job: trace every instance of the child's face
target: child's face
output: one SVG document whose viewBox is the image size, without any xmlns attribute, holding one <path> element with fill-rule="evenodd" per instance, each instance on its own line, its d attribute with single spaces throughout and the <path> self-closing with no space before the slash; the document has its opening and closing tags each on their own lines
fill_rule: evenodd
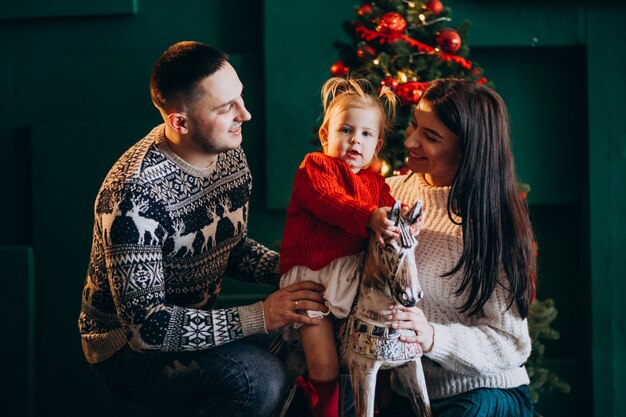
<svg viewBox="0 0 626 417">
<path fill-rule="evenodd" d="M 380 111 L 374 107 L 365 108 L 350 107 L 338 110 L 329 121 L 327 132 L 322 132 L 322 144 L 326 150 L 326 154 L 344 161 L 354 173 L 358 173 L 361 169 L 369 164 L 382 145 L 381 134 L 381 118 Z"/>
</svg>

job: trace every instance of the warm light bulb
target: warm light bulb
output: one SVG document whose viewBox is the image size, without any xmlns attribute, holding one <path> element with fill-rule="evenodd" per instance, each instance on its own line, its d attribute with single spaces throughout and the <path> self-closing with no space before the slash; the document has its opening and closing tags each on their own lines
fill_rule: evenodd
<svg viewBox="0 0 626 417">
<path fill-rule="evenodd" d="M 404 83 L 406 83 L 408 79 L 407 75 L 404 72 L 400 71 L 398 73 L 398 77 L 399 77 L 401 82 Z"/>
<path fill-rule="evenodd" d="M 374 59 L 373 61 L 374 65 L 379 65 L 380 62 L 379 59 Z"/>
<path fill-rule="evenodd" d="M 407 4 L 410 8 L 414 8 L 415 7 L 415 3 L 411 1 L 410 0 Z"/>
<path fill-rule="evenodd" d="M 383 160 L 382 162 L 381 173 L 384 177 L 389 172 L 391 168 L 390 165 Z"/>
<path fill-rule="evenodd" d="M 424 24 L 426 23 L 426 19 L 424 14 L 419 14 L 419 16 L 418 16 L 421 22 Z"/>
</svg>

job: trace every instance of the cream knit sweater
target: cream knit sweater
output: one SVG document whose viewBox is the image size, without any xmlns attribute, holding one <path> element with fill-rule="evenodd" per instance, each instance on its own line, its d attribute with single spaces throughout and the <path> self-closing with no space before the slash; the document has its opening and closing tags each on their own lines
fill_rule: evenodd
<svg viewBox="0 0 626 417">
<path fill-rule="evenodd" d="M 433 187 L 426 182 L 421 174 L 411 174 L 388 179 L 392 196 L 410 205 L 418 198 L 422 199 L 425 215 L 424 226 L 418 238 L 419 244 L 416 253 L 420 283 L 424 292 L 424 299 L 418 304 L 435 330 L 433 349 L 424 355 L 423 362 L 429 395 L 431 399 L 448 397 L 477 388 L 510 388 L 530 383 L 524 364 L 530 353 L 531 343 L 526 320 L 521 318 L 515 303 L 507 311 L 507 290 L 500 285 L 496 286 L 494 292 L 479 314 L 472 316 L 458 312 L 465 299 L 454 295 L 463 275 L 459 273 L 448 277 L 441 277 L 456 265 L 461 255 L 463 244 L 461 227 L 451 222 L 446 211 L 450 187 Z M 507 282 L 504 276 L 502 282 Z"/>
</svg>

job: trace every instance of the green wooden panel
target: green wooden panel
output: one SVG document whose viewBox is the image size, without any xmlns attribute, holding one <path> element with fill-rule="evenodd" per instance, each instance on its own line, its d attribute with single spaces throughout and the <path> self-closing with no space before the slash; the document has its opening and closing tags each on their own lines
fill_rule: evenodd
<svg viewBox="0 0 626 417">
<path fill-rule="evenodd" d="M 0 391 L 0 398 L 2 414 L 12 416 L 32 416 L 34 399 L 34 366 L 33 359 L 34 347 L 35 289 L 33 252 L 31 247 L 0 246 L 0 267 L 3 289 L 0 293 L 0 311 L 3 318 L 3 341 L 1 350 L 3 359 L 0 363 L 0 372 L 9 378 L 5 384 L 5 388 Z M 10 389 L 6 389 L 7 384 L 11 385 Z"/>
<path fill-rule="evenodd" d="M 581 202 L 574 204 L 545 205 L 531 205 L 531 218 L 538 245 L 538 299 L 543 300 L 552 297 L 559 314 L 551 326 L 561 334 L 557 341 L 545 341 L 546 350 L 545 363 L 549 369 L 558 373 L 559 377 L 571 385 L 571 393 L 565 394 L 557 391 L 542 394 L 539 402 L 536 407 L 541 416 L 551 416 L 587 417 L 593 414 L 593 405 L 588 396 L 592 389 L 591 338 L 581 336 L 581 328 L 589 329 L 591 325 L 590 269 L 589 250 L 588 210 L 586 206 L 586 198 L 581 198 Z"/>
<path fill-rule="evenodd" d="M 21 19 L 51 17 L 112 15 L 129 14 L 133 14 L 137 13 L 137 0 L 109 0 L 105 1 L 95 0 L 21 0 L 4 2 L 0 10 L 0 19 Z"/>
<path fill-rule="evenodd" d="M 584 44 L 585 40 L 585 0 L 558 1 L 560 0 L 545 1 L 532 0 L 522 1 L 517 0 L 503 1 L 468 0 L 445 0 L 444 5 L 450 7 L 452 11 L 452 23 L 455 25 L 466 19 L 473 23 L 468 38 L 469 46 L 558 46 Z"/>
<path fill-rule="evenodd" d="M 78 340 L 76 324 L 80 307 L 81 294 L 91 247 L 93 218 L 93 206 L 98 189 L 111 166 L 125 150 L 149 132 L 155 123 L 151 121 L 144 122 L 76 124 L 73 130 L 65 130 L 62 125 L 49 125 L 35 126 L 32 133 L 33 187 L 33 213 L 34 247 L 36 252 L 38 313 L 37 334 L 40 341 L 56 340 L 37 354 L 38 364 L 48 371 L 62 371 L 70 364 L 74 367 L 84 362 Z"/>
<path fill-rule="evenodd" d="M 511 136 L 517 171 L 520 181 L 529 184 L 532 190 L 528 198 L 530 204 L 569 204 L 583 202 L 587 197 L 587 107 L 586 60 L 585 49 L 581 47 L 564 46 L 560 47 L 473 47 L 473 58 L 485 68 L 486 76 L 495 84 L 495 88 L 507 103 L 511 119 Z"/>
<path fill-rule="evenodd" d="M 314 3 L 285 0 L 270 0 L 265 2 L 265 58 L 267 123 L 266 127 L 267 167 L 267 203 L 270 208 L 286 208 L 291 191 L 293 176 L 304 154 L 318 148 L 310 142 L 321 111 L 320 100 L 320 89 L 323 83 L 330 76 L 329 67 L 337 58 L 331 42 L 344 37 L 340 21 L 351 16 L 353 1 L 322 0 Z"/>
<path fill-rule="evenodd" d="M 590 191 L 592 268 L 593 350 L 594 416 L 626 416 L 626 403 L 623 396 L 626 385 L 626 304 L 623 299 L 626 292 L 626 219 L 624 215 L 626 211 L 626 120 L 624 116 L 626 108 L 626 88 L 623 75 L 626 64 L 626 36 L 623 25 L 626 18 L 626 4 L 612 4 L 611 7 L 590 6 L 588 23 L 589 105 Z"/>
</svg>

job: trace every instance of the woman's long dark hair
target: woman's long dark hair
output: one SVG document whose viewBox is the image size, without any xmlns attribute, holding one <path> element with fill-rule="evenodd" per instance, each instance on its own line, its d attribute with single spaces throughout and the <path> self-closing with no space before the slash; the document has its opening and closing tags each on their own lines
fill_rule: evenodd
<svg viewBox="0 0 626 417">
<path fill-rule="evenodd" d="M 526 207 L 519 194 L 510 142 L 510 128 L 508 112 L 505 103 L 496 92 L 475 82 L 457 79 L 441 79 L 433 82 L 420 98 L 427 101 L 439 119 L 454 133 L 459 136 L 462 158 L 458 171 L 452 185 L 448 203 L 448 214 L 452 220 L 452 212 L 461 218 L 463 237 L 463 252 L 457 264 L 446 276 L 462 271 L 463 278 L 456 294 L 461 295 L 467 291 L 468 296 L 460 311 L 475 314 L 481 310 L 493 292 L 496 285 L 502 285 L 510 291 L 509 308 L 515 301 L 523 319 L 528 316 L 529 306 L 535 295 L 536 265 L 534 238 Z M 499 280 L 503 269 L 509 282 Z"/>
</svg>

